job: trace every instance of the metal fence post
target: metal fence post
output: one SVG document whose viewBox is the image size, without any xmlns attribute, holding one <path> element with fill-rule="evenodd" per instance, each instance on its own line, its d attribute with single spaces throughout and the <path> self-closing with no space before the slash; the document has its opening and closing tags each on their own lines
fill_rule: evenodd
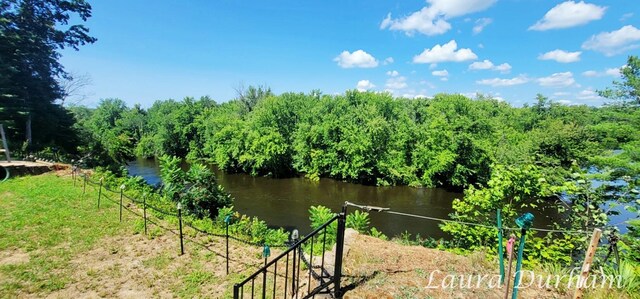
<svg viewBox="0 0 640 299">
<path fill-rule="evenodd" d="M 120 186 L 120 201 L 119 218 L 120 222 L 122 222 L 122 218 L 123 200 L 123 190 L 125 189 L 125 185 L 124 184 Z"/>
<path fill-rule="evenodd" d="M 146 236 L 147 234 L 147 214 L 146 212 L 147 208 L 146 201 L 147 195 L 145 192 L 143 195 L 143 210 L 144 228 L 144 232 Z"/>
<path fill-rule="evenodd" d="M 98 200 L 97 204 L 98 208 L 100 208 L 100 204 L 102 189 L 103 182 L 104 178 L 102 178 L 100 179 L 99 190 Z"/>
<path fill-rule="evenodd" d="M 240 288 L 238 284 L 235 284 L 233 290 L 233 298 L 235 299 L 239 298 L 239 292 Z"/>
<path fill-rule="evenodd" d="M 335 290 L 334 298 L 342 298 L 343 294 L 341 287 L 342 265 L 344 245 L 345 229 L 346 218 L 347 212 L 347 205 L 345 204 L 342 209 L 342 212 L 337 220 L 338 222 L 337 234 L 336 243 L 336 248 L 334 276 L 334 292 Z"/>
<path fill-rule="evenodd" d="M 181 203 L 178 203 L 177 207 L 178 211 L 179 225 L 180 246 L 180 251 L 182 256 L 184 254 L 183 239 L 182 219 L 182 208 Z"/>
<path fill-rule="evenodd" d="M 500 283 L 504 285 L 505 273 L 504 261 L 503 242 L 503 232 L 502 225 L 501 210 L 497 208 L 497 216 L 498 238 L 498 247 L 499 263 L 500 279 Z"/>
<path fill-rule="evenodd" d="M 225 239 L 226 237 L 226 273 L 228 276 L 229 272 L 229 224 L 231 215 L 227 215 L 224 220 L 226 228 Z"/>
</svg>

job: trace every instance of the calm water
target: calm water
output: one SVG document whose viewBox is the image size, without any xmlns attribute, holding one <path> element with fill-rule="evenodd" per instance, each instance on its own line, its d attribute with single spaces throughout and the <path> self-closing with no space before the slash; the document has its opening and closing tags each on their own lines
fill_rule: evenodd
<svg viewBox="0 0 640 299">
<path fill-rule="evenodd" d="M 406 186 L 386 187 L 367 186 L 342 182 L 330 179 L 322 179 L 318 182 L 312 182 L 301 177 L 281 179 L 255 177 L 245 174 L 228 174 L 214 168 L 219 182 L 234 198 L 234 207 L 241 213 L 258 217 L 264 220 L 271 226 L 283 227 L 289 230 L 296 228 L 304 233 L 310 231 L 309 208 L 315 205 L 324 205 L 336 212 L 340 210 L 345 201 L 366 205 L 370 205 L 390 208 L 395 211 L 448 219 L 448 214 L 452 212 L 451 203 L 454 198 L 463 196 L 462 194 L 438 188 L 415 188 Z M 389 236 L 394 236 L 406 231 L 414 235 L 419 233 L 422 237 L 449 238 L 446 234 L 439 229 L 438 222 L 380 213 L 370 212 L 371 224 Z M 129 174 L 142 177 L 150 184 L 161 183 L 157 162 L 152 159 L 139 159 L 128 164 Z M 559 217 L 553 209 L 546 210 L 531 211 L 536 216 L 535 227 L 545 227 L 554 219 Z"/>
</svg>

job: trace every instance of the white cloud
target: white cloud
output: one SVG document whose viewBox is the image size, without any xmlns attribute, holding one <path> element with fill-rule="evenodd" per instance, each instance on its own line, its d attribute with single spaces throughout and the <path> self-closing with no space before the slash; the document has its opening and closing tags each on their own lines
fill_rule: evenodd
<svg viewBox="0 0 640 299">
<path fill-rule="evenodd" d="M 380 25 L 380 29 L 398 30 L 402 31 L 411 36 L 417 32 L 430 36 L 444 33 L 451 29 L 451 24 L 445 20 L 471 13 L 482 11 L 493 5 L 498 0 L 427 0 L 428 5 L 422 8 L 422 9 L 402 18 L 392 19 L 390 12 Z"/>
<path fill-rule="evenodd" d="M 386 57 L 388 58 L 384 59 L 383 64 L 384 65 L 392 64 L 394 61 L 393 57 Z"/>
<path fill-rule="evenodd" d="M 555 92 L 554 91 L 553 96 L 558 97 L 564 97 L 570 95 L 570 93 L 568 92 Z"/>
<path fill-rule="evenodd" d="M 340 67 L 345 68 L 372 68 L 378 66 L 378 62 L 373 56 L 366 52 L 362 50 L 358 50 L 351 53 L 345 50 L 338 56 L 334 59 Z"/>
<path fill-rule="evenodd" d="M 394 77 L 400 75 L 398 74 L 400 73 L 395 70 L 391 71 L 387 71 L 386 74 L 389 76 Z"/>
<path fill-rule="evenodd" d="M 572 105 L 573 103 L 572 101 L 564 99 L 560 100 L 558 100 L 557 103 L 564 105 Z"/>
<path fill-rule="evenodd" d="M 619 77 L 621 75 L 621 71 L 620 68 L 610 68 L 605 70 L 605 74 L 610 76 Z"/>
<path fill-rule="evenodd" d="M 484 70 L 491 69 L 495 66 L 494 65 L 490 60 L 485 60 L 481 61 L 473 62 L 473 63 L 469 65 L 469 69 L 474 70 Z"/>
<path fill-rule="evenodd" d="M 444 82 L 448 81 L 449 80 L 448 77 L 441 77 L 440 80 Z"/>
<path fill-rule="evenodd" d="M 565 87 L 573 85 L 576 83 L 571 72 L 565 72 L 561 73 L 555 73 L 550 76 L 546 77 L 538 78 L 537 81 L 541 86 L 554 87 Z"/>
<path fill-rule="evenodd" d="M 529 30 L 535 30 L 542 31 L 552 29 L 556 29 L 572 27 L 582 25 L 592 21 L 601 19 L 603 16 L 607 8 L 587 3 L 583 1 L 578 2 L 572 1 L 567 1 L 557 5 L 548 11 L 543 18 L 529 28 Z"/>
<path fill-rule="evenodd" d="M 580 92 L 576 97 L 577 99 L 584 100 L 600 100 L 602 99 L 593 89 L 589 88 Z"/>
<path fill-rule="evenodd" d="M 376 87 L 373 83 L 368 80 L 359 80 L 356 87 L 359 91 L 364 91 L 372 89 Z"/>
<path fill-rule="evenodd" d="M 447 77 L 449 74 L 447 70 L 445 69 L 443 70 L 437 70 L 432 72 L 432 75 L 440 77 Z"/>
<path fill-rule="evenodd" d="M 612 56 L 640 46 L 634 43 L 640 41 L 640 30 L 631 25 L 627 25 L 615 31 L 609 32 L 603 32 L 593 36 L 582 44 L 582 49 L 597 51 L 603 53 L 607 56 Z"/>
<path fill-rule="evenodd" d="M 512 67 L 508 63 L 504 63 L 497 66 L 493 69 L 499 71 L 503 73 L 509 73 Z"/>
<path fill-rule="evenodd" d="M 481 18 L 477 20 L 476 19 L 475 25 L 472 30 L 474 34 L 478 34 L 483 31 L 483 30 L 487 25 L 491 24 L 493 20 L 490 18 Z"/>
<path fill-rule="evenodd" d="M 503 78 L 499 78 L 485 79 L 477 81 L 475 82 L 478 84 L 485 85 L 489 85 L 495 87 L 507 86 L 511 86 L 523 84 L 529 82 L 529 80 L 526 76 L 522 75 L 520 75 L 520 76 L 509 79 Z"/>
<path fill-rule="evenodd" d="M 407 87 L 406 78 L 403 76 L 395 76 L 397 77 L 392 77 L 387 80 L 385 86 L 388 90 L 394 90 L 403 89 Z"/>
<path fill-rule="evenodd" d="M 489 60 L 484 59 L 486 60 L 475 62 L 469 65 L 469 69 L 472 70 L 494 70 L 499 71 L 502 73 L 509 73 L 512 68 L 510 64 L 506 63 L 501 64 L 496 66 Z"/>
<path fill-rule="evenodd" d="M 625 66 L 623 65 L 622 67 L 618 68 L 608 68 L 600 72 L 593 70 L 589 70 L 582 73 L 583 76 L 588 77 L 595 77 L 608 76 L 619 77 L 621 74 L 621 69 Z"/>
<path fill-rule="evenodd" d="M 477 59 L 477 55 L 467 48 L 464 48 L 457 50 L 457 44 L 455 40 L 452 40 L 446 44 L 442 45 L 438 44 L 430 49 L 426 49 L 420 54 L 413 57 L 413 63 L 430 63 L 449 62 L 447 61 L 455 62 L 459 62 Z"/>
<path fill-rule="evenodd" d="M 632 13 L 625 13 L 625 15 L 624 13 L 620 19 L 621 23 L 622 22 L 632 17 L 633 17 L 634 14 Z"/>
<path fill-rule="evenodd" d="M 538 57 L 539 60 L 554 60 L 560 63 L 567 63 L 576 62 L 580 60 L 580 56 L 582 52 L 578 51 L 574 52 L 569 52 L 559 49 L 555 49 L 557 50 L 550 51 L 540 55 Z"/>
</svg>

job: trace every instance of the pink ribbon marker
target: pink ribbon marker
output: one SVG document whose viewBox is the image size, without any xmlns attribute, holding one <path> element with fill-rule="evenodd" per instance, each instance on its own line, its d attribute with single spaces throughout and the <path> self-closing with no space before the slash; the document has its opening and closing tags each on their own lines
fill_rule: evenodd
<svg viewBox="0 0 640 299">
<path fill-rule="evenodd" d="M 507 251 L 508 255 L 511 255 L 514 243 L 515 243 L 515 239 L 516 238 L 512 237 L 508 240 L 507 245 Z"/>
</svg>

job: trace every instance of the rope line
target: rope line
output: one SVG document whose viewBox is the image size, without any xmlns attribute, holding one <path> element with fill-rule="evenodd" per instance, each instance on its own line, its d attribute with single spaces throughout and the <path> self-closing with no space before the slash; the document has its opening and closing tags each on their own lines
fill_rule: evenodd
<svg viewBox="0 0 640 299">
<path fill-rule="evenodd" d="M 447 223 L 455 223 L 465 225 L 481 227 L 491 229 L 499 229 L 513 231 L 518 231 L 522 229 L 518 228 L 504 227 L 500 228 L 496 226 L 450 219 L 446 219 L 440 218 L 401 212 L 392 211 L 390 208 L 384 208 L 372 206 L 360 205 L 352 203 L 347 201 L 345 205 L 354 207 L 359 208 L 366 211 L 371 211 L 384 212 L 389 214 L 393 214 L 401 216 L 416 218 L 442 222 Z M 529 228 L 529 230 L 552 233 L 580 234 L 591 234 L 591 231 L 577 230 L 563 230 L 553 229 L 533 228 Z"/>
</svg>

